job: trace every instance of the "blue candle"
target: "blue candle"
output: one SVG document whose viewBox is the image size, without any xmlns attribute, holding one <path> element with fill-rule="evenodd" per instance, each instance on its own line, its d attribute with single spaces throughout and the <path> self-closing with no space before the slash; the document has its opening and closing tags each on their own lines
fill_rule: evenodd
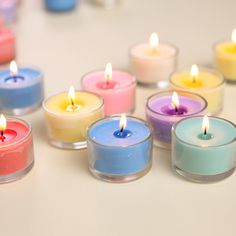
<svg viewBox="0 0 236 236">
<path fill-rule="evenodd" d="M 75 8 L 76 4 L 77 4 L 77 0 L 45 0 L 45 3 L 46 7 L 48 10 L 58 12 L 69 11 Z"/>
<path fill-rule="evenodd" d="M 10 66 L 10 70 L 5 70 L 0 72 L 0 110 L 6 114 L 15 115 L 22 115 L 30 112 L 41 106 L 41 103 L 43 99 L 43 76 L 41 72 L 35 69 L 23 67 L 18 69 L 15 63 L 16 62 L 12 62 Z"/>
<path fill-rule="evenodd" d="M 151 129 L 147 123 L 140 119 L 132 117 L 127 117 L 127 126 L 125 125 L 126 121 L 124 117 L 121 120 L 120 117 L 116 116 L 97 121 L 88 129 L 88 138 L 87 142 L 88 148 L 89 163 L 91 172 L 97 177 L 104 180 L 112 182 L 127 182 L 138 178 L 147 173 L 151 166 L 152 154 L 152 136 Z"/>
</svg>

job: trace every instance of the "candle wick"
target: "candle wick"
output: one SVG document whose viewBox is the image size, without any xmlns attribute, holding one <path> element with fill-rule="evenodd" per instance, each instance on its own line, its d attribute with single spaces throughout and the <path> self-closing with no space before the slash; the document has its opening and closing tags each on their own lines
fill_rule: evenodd
<svg viewBox="0 0 236 236">
<path fill-rule="evenodd" d="M 5 131 L 1 130 L 1 140 L 3 143 L 5 139 L 4 132 Z"/>
<path fill-rule="evenodd" d="M 175 104 L 175 112 L 178 113 L 178 108 Z"/>
<path fill-rule="evenodd" d="M 122 126 L 120 129 L 121 134 L 124 130 L 124 127 Z"/>
<path fill-rule="evenodd" d="M 207 131 L 208 130 L 204 129 L 204 135 L 207 135 Z"/>
<path fill-rule="evenodd" d="M 196 78 L 197 77 L 193 76 L 193 83 L 196 83 Z"/>
</svg>

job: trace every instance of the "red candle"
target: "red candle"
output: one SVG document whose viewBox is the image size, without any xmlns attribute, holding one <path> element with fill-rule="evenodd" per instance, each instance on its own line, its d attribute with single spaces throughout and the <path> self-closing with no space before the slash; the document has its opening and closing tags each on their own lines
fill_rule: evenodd
<svg viewBox="0 0 236 236">
<path fill-rule="evenodd" d="M 3 26 L 2 25 L 0 21 L 0 64 L 4 64 L 9 62 L 15 58 L 15 35 L 12 30 L 8 29 Z"/>
<path fill-rule="evenodd" d="M 30 171 L 33 166 L 34 161 L 33 142 L 32 134 L 30 125 L 24 121 L 19 119 L 6 119 L 2 114 L 0 117 L 0 183 L 9 182 L 20 178 Z"/>
</svg>

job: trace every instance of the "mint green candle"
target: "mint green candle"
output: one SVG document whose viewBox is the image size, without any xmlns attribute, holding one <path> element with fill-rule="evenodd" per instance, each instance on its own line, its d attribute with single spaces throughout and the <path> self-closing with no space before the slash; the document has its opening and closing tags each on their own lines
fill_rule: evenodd
<svg viewBox="0 0 236 236">
<path fill-rule="evenodd" d="M 180 174 L 193 181 L 200 182 L 211 182 L 220 180 L 225 178 L 234 173 L 236 157 L 236 126 L 232 122 L 216 117 L 209 117 L 209 130 L 202 128 L 203 117 L 196 117 L 186 118 L 177 123 L 172 130 L 172 164 L 174 169 Z"/>
</svg>

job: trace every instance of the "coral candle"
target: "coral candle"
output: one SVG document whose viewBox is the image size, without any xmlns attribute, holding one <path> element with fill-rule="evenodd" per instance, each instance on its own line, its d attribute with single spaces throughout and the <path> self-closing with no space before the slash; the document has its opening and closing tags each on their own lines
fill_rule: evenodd
<svg viewBox="0 0 236 236">
<path fill-rule="evenodd" d="M 6 119 L 2 114 L 0 117 L 0 183 L 10 182 L 18 179 L 22 177 L 32 169 L 34 163 L 33 142 L 32 133 L 30 125 L 24 121 L 19 119 Z"/>
<path fill-rule="evenodd" d="M 99 96 L 93 93 L 81 91 L 75 91 L 73 87 L 71 87 L 68 92 L 60 93 L 50 97 L 44 101 L 43 105 L 46 121 L 47 126 L 49 143 L 56 147 L 68 149 L 80 149 L 86 147 L 86 134 L 87 128 L 90 124 L 103 117 L 103 99 Z"/>
<path fill-rule="evenodd" d="M 42 102 L 43 96 L 43 77 L 42 73 L 38 70 L 32 68 L 26 67 L 22 67 L 18 69 L 16 64 L 13 60 L 10 65 L 10 70 L 5 70 L 0 72 L 0 110 L 7 114 L 16 115 L 22 115 L 31 112 L 40 107 Z"/>
<path fill-rule="evenodd" d="M 184 119 L 175 124 L 172 134 L 172 164 L 175 171 L 190 180 L 198 182 L 211 182 L 220 180 L 226 178 L 234 172 L 236 160 L 236 126 L 231 122 L 221 118 L 204 116 L 204 118 L 200 117 L 193 117 Z"/>
<path fill-rule="evenodd" d="M 4 64 L 9 62 L 15 58 L 15 53 L 16 55 L 15 48 L 15 35 L 13 31 L 9 29 L 4 27 L 5 26 L 1 26 L 1 21 L 0 24 L 0 64 Z"/>
<path fill-rule="evenodd" d="M 231 41 L 225 42 L 221 42 L 216 44 L 214 48 L 214 57 L 216 66 L 219 71 L 224 75 L 225 79 L 229 80 L 230 81 L 236 82 L 236 29 L 234 29 L 232 33 Z"/>
<path fill-rule="evenodd" d="M 105 109 L 105 114 L 108 115 L 118 114 L 125 113 L 132 113 L 135 108 L 135 95 L 136 81 L 135 77 L 127 72 L 119 70 L 112 70 L 112 66 L 110 62 L 106 66 L 105 72 L 103 71 L 96 71 L 85 75 L 82 79 L 82 87 L 84 90 L 93 92 L 98 94 L 103 97 L 104 101 Z"/>
<path fill-rule="evenodd" d="M 149 43 L 144 43 L 133 46 L 130 51 L 130 61 L 131 69 L 133 73 L 137 78 L 138 83 L 142 85 L 149 86 L 155 86 L 162 87 L 164 80 L 164 84 L 167 84 L 170 74 L 175 70 L 177 62 L 177 51 L 178 51 L 176 47 L 169 44 L 159 43 L 159 39 L 156 33 L 152 33 L 150 37 Z"/>
<path fill-rule="evenodd" d="M 170 91 L 163 91 L 165 92 L 160 92 L 153 95 L 148 98 L 146 106 L 146 118 L 149 123 L 153 128 L 154 140 L 154 144 L 160 147 L 165 148 L 170 148 L 171 142 L 171 129 L 173 124 L 186 117 L 202 114 L 206 112 L 207 108 L 207 103 L 205 99 L 197 94 L 181 91 L 176 92 Z"/>
<path fill-rule="evenodd" d="M 185 90 L 197 93 L 204 97 L 208 103 L 208 112 L 211 114 L 216 114 L 220 112 L 223 108 L 224 96 L 224 86 L 225 84 L 224 79 L 220 73 L 212 69 L 204 68 L 199 68 L 195 65 L 193 65 L 190 71 L 186 70 L 178 72 L 173 73 L 170 80 L 170 87 L 175 90 Z"/>
<path fill-rule="evenodd" d="M 100 179 L 111 182 L 127 182 L 141 177 L 147 173 L 151 167 L 152 155 L 152 134 L 151 129 L 148 124 L 138 118 L 130 117 L 126 118 L 124 115 L 120 116 L 115 116 L 98 121 L 94 123 L 89 127 L 87 136 L 89 167 L 93 175 Z"/>
</svg>

